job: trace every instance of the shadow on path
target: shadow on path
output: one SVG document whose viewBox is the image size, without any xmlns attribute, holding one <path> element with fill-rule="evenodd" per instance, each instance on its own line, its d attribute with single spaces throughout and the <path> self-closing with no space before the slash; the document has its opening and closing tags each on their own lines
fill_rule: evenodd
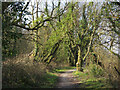
<svg viewBox="0 0 120 90">
<path fill-rule="evenodd" d="M 76 71 L 76 69 L 72 69 L 70 70 L 69 70 L 65 72 L 60 73 L 58 82 L 55 88 L 79 88 L 79 87 L 81 83 L 80 84 L 76 76 L 73 76 L 72 72 L 75 71 Z"/>
</svg>

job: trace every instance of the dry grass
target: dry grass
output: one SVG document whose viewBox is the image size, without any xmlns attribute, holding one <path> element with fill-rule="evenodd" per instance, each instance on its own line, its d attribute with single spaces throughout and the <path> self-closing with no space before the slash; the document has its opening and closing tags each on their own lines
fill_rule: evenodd
<svg viewBox="0 0 120 90">
<path fill-rule="evenodd" d="M 4 89 L 5 88 L 13 88 L 28 87 L 39 87 L 40 83 L 43 83 L 40 80 L 42 77 L 43 76 L 46 74 L 46 65 L 42 63 L 38 63 L 33 65 L 32 60 L 33 59 L 27 59 L 25 55 L 22 56 L 21 54 L 19 57 L 5 61 L 4 63 L 3 61 L 3 68 L 2 72 L 3 84 L 2 83 Z"/>
<path fill-rule="evenodd" d="M 115 71 L 115 67 L 120 73 L 120 69 L 119 65 L 120 61 L 118 57 L 101 48 L 100 50 L 100 47 L 98 51 L 97 49 L 95 52 L 98 56 L 99 54 L 100 59 L 99 57 L 99 61 L 102 63 L 102 67 L 105 71 L 105 74 L 104 74 L 106 78 L 109 78 L 108 82 L 110 83 L 115 87 L 119 87 L 120 80 L 120 76 L 116 70 Z"/>
</svg>

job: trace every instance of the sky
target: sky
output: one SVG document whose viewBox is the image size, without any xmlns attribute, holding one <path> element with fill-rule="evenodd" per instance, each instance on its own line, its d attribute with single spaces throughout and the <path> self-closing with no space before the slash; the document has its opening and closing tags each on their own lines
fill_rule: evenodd
<svg viewBox="0 0 120 90">
<path fill-rule="evenodd" d="M 52 1 L 55 2 L 56 5 L 59 0 L 38 0 L 36 1 L 41 2 L 41 6 L 41 8 L 44 7 L 44 4 L 42 4 L 43 3 L 45 3 L 47 1 L 50 7 L 51 5 L 52 7 Z M 83 0 L 61 0 L 62 3 L 67 1 L 68 2 L 74 1 L 75 2 L 83 2 Z M 88 2 L 92 2 L 90 1 L 97 2 L 102 2 L 106 0 L 85 0 Z M 112 51 L 115 51 L 113 52 L 119 53 L 118 45 L 115 46 L 118 48 L 112 47 L 116 49 Z M 106 37 L 104 40 L 110 39 Z M 31 0 L 33 2 L 37 0 Z M 11 1 L 12 0 L 5 0 L 7 1 Z M 25 0 L 26 2 L 30 0 Z M 112 1 L 116 1 L 114 0 L 109 0 Z M 16 0 L 19 1 L 21 0 Z M 2 0 L 4 1 L 6 1 L 4 0 Z M 119 0 L 115 0 L 117 1 Z M 31 11 L 31 10 L 30 9 L 30 11 Z M 103 37 L 104 37 L 104 36 L 103 35 Z"/>
<path fill-rule="evenodd" d="M 97 2 L 101 2 L 106 1 L 119 2 L 119 0 L 59 0 L 61 1 L 65 1 L 70 2 L 68 1 L 79 2 L 84 2 L 82 1 L 87 2 L 92 2 L 90 1 Z M 30 1 L 28 0 L 0 0 L 2 2 L 8 2 L 21 1 Z M 60 1 L 58 0 L 39 0 L 37 1 L 47 2 L 45 1 L 49 2 L 56 1 Z M 33 0 L 31 1 L 35 1 L 37 0 Z"/>
</svg>

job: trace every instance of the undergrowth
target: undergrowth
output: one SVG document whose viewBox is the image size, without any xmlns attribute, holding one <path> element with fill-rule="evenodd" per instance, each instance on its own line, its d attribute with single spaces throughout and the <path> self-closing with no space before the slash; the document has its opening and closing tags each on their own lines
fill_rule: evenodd
<svg viewBox="0 0 120 90">
<path fill-rule="evenodd" d="M 49 72 L 50 70 L 49 71 L 47 67 L 44 63 L 40 63 L 34 64 L 32 62 L 28 62 L 28 60 L 23 60 L 25 59 L 20 60 L 20 58 L 17 60 L 8 60 L 7 62 L 3 62 L 2 79 L 2 87 L 5 88 L 53 88 L 55 85 L 58 78 L 56 74 Z"/>
<path fill-rule="evenodd" d="M 106 82 L 108 81 L 108 78 L 105 78 L 104 75 L 104 70 L 103 72 L 102 68 L 100 68 L 96 65 L 90 65 L 89 67 L 85 68 L 83 72 L 75 71 L 73 73 L 74 76 L 77 76 L 80 82 L 81 83 L 79 87 L 82 88 L 96 89 L 105 88 L 113 88 L 113 87 L 110 83 Z"/>
</svg>

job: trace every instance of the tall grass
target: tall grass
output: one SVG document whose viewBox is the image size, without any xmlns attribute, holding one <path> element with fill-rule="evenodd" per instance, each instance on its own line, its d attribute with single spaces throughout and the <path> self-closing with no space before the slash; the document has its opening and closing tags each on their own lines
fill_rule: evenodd
<svg viewBox="0 0 120 90">
<path fill-rule="evenodd" d="M 46 64 L 42 63 L 33 64 L 31 59 L 26 58 L 26 56 L 19 56 L 19 57 L 5 61 L 6 62 L 3 62 L 2 78 L 3 79 L 2 82 L 3 88 L 33 88 L 37 87 L 41 88 L 48 87 L 46 88 L 54 87 L 55 81 L 57 80 L 57 76 L 48 72 Z"/>
</svg>

